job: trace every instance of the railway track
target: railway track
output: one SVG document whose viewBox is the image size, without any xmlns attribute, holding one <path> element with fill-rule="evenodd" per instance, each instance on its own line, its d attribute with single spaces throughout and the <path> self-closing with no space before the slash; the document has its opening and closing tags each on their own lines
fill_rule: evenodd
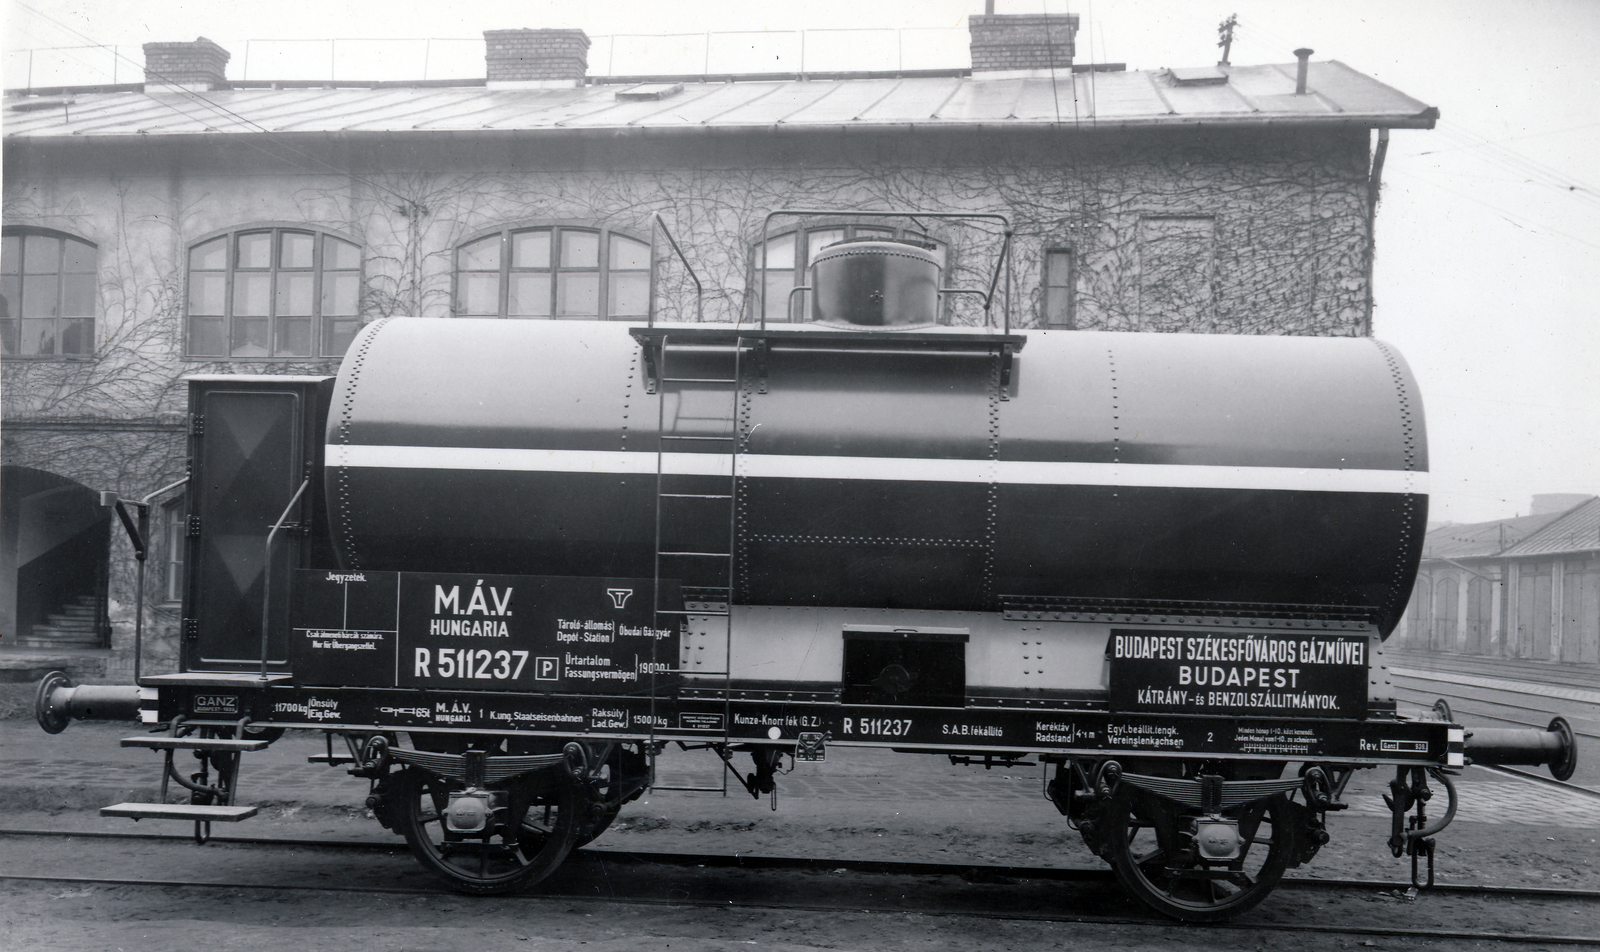
<svg viewBox="0 0 1600 952">
<path fill-rule="evenodd" d="M 1043 867 L 989 864 L 921 862 L 769 856 L 739 853 L 694 853 L 620 850 L 591 847 L 573 852 L 573 858 L 607 862 L 692 868 L 733 868 L 753 870 L 791 870 L 916 876 L 952 875 L 979 882 L 996 882 L 1011 878 L 1063 882 L 1113 882 L 1113 873 L 1106 867 Z M 210 843 L 236 846 L 327 849 L 397 853 L 405 852 L 405 844 L 368 840 L 337 840 L 267 837 L 212 836 Z M 1581 889 L 1436 883 L 1432 891 L 1443 893 L 1600 900 L 1600 889 Z M 63 839 L 141 840 L 179 844 L 193 842 L 188 834 L 122 833 L 107 831 L 84 832 L 51 830 L 0 829 L 0 837 L 12 836 Z M 1406 889 L 1409 883 L 1328 877 L 1284 877 L 1279 888 L 1357 888 Z"/>
<path fill-rule="evenodd" d="M 1506 684 L 1477 683 L 1485 679 L 1471 671 L 1433 671 L 1410 670 L 1393 674 L 1394 686 L 1402 702 L 1424 709 L 1435 708 L 1437 700 L 1448 702 L 1453 718 L 1471 728 L 1474 721 L 1484 721 L 1516 727 L 1545 728 L 1555 715 L 1567 717 L 1576 736 L 1590 743 L 1588 750 L 1594 750 L 1593 742 L 1600 742 L 1600 733 L 1584 728 L 1593 722 L 1600 705 L 1592 699 L 1600 695 L 1588 682 L 1555 672 L 1548 682 L 1521 688 Z M 1588 797 L 1600 798 L 1600 788 L 1558 779 L 1538 772 L 1507 766 L 1484 766 L 1485 769 Z M 1551 687 L 1566 692 L 1555 697 L 1540 689 Z M 1580 765 L 1584 747 L 1580 745 Z"/>
<path fill-rule="evenodd" d="M 901 914 L 1020 921 L 1174 927 L 1170 921 L 1140 914 L 1088 913 L 1076 909 L 1106 907 L 1095 896 L 1114 887 L 1112 873 L 1104 868 L 1068 868 L 805 858 L 736 854 L 635 852 L 589 849 L 575 853 L 567 875 L 532 892 L 506 897 L 512 901 L 569 903 L 596 900 L 633 905 L 830 913 Z M 7 873 L 0 880 L 16 883 L 53 883 L 131 888 L 237 891 L 348 893 L 419 897 L 448 894 L 446 887 L 432 883 L 383 885 L 296 880 L 264 882 L 233 876 L 219 878 Z M 1352 925 L 1355 920 L 1272 922 L 1253 914 L 1246 921 L 1219 926 L 1227 929 L 1365 937 L 1424 938 L 1600 947 L 1600 936 L 1501 930 L 1419 928 L 1378 924 Z M 1433 893 L 1515 902 L 1529 910 L 1600 907 L 1600 890 L 1437 884 Z M 859 885 L 807 891 L 808 900 L 790 901 L 795 890 L 778 890 L 779 895 L 754 894 L 725 879 L 730 871 L 765 871 L 811 874 L 811 883 L 837 883 L 833 876 L 844 873 L 859 878 Z M 1313 893 L 1319 903 L 1336 896 L 1392 895 L 1400 902 L 1406 885 L 1374 880 L 1299 877 L 1283 879 L 1280 889 Z M 341 852 L 399 852 L 403 847 L 374 840 L 338 841 L 264 837 L 215 837 L 215 843 L 262 850 L 288 848 Z M 160 834 L 3 829 L 0 838 L 82 839 L 185 843 L 187 836 Z M 978 885 L 984 892 L 964 902 L 921 897 L 934 876 L 959 887 Z M 1059 902 L 1060 908 L 1041 909 L 1055 884 L 1078 883 L 1091 890 L 1091 902 Z M 687 876 L 716 895 L 716 899 L 673 890 L 660 896 L 662 868 L 674 870 L 670 877 Z M 604 882 L 603 894 L 585 894 L 585 885 Z"/>
<path fill-rule="evenodd" d="M 532 893 L 506 897 L 501 900 L 566 904 L 585 901 L 644 906 L 691 907 L 783 912 L 890 914 L 899 916 L 911 912 L 932 918 L 971 918 L 1008 921 L 1157 927 L 1167 931 L 1179 924 L 1147 915 L 1105 915 L 1070 911 L 1048 912 L 1017 908 L 951 908 L 947 905 L 891 906 L 853 896 L 852 901 L 823 903 L 741 898 L 656 897 L 612 891 L 603 897 Z M 1265 931 L 1294 934 L 1500 942 L 1520 944 L 1600 947 L 1600 936 L 1538 933 L 1523 930 L 1505 931 L 1350 925 L 1348 921 L 1282 923 L 1248 921 L 1211 924 L 1204 928 L 1256 932 Z M 443 885 L 430 888 L 398 886 L 239 882 L 213 880 L 167 879 L 1 873 L 0 880 L 18 884 L 28 883 L 123 887 L 157 890 L 186 889 L 209 891 L 375 895 L 426 897 L 451 894 Z M 1541 890 L 1538 897 L 1545 901 L 1560 900 L 1591 903 L 1597 900 L 1592 890 Z M 1359 881 L 1300 880 L 1284 880 L 1284 887 L 1365 888 L 1375 885 Z M 1450 889 L 1496 895 L 1491 889 L 1475 887 L 1444 887 Z M 1572 895 L 1544 895 L 1564 892 Z"/>
</svg>

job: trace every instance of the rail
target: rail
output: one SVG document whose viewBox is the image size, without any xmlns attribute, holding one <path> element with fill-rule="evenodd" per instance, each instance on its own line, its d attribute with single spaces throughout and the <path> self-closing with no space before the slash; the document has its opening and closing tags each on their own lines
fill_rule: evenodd
<svg viewBox="0 0 1600 952">
<path fill-rule="evenodd" d="M 664 221 L 659 211 L 653 217 L 651 259 L 655 259 L 654 237 L 657 229 L 663 234 L 678 257 L 696 288 L 696 323 L 703 323 L 703 286 L 695 271 Z M 653 328 L 655 324 L 656 305 L 652 294 L 646 326 Z"/>
<path fill-rule="evenodd" d="M 142 632 L 143 628 L 146 562 L 148 555 L 149 525 L 149 508 L 154 500 L 177 488 L 186 484 L 190 479 L 186 476 L 164 486 L 146 495 L 134 504 L 136 519 L 129 516 L 124 502 L 116 492 L 101 492 L 101 504 L 115 510 L 134 547 L 137 565 L 135 607 L 134 684 L 141 684 L 142 666 Z"/>
<path fill-rule="evenodd" d="M 271 618 L 271 581 L 272 577 L 271 564 L 273 549 L 278 533 L 287 525 L 285 521 L 291 512 L 297 505 L 312 481 L 308 477 L 300 485 L 267 536 L 265 543 L 263 570 L 263 579 L 260 678 L 263 683 L 268 680 L 267 668 L 268 664 L 270 624 Z"/>
<path fill-rule="evenodd" d="M 774 219 L 781 217 L 808 218 L 908 218 L 913 220 L 921 218 L 960 221 L 996 221 L 1003 227 L 1003 241 L 986 292 L 973 289 L 939 288 L 938 294 L 977 294 L 982 296 L 986 327 L 993 326 L 992 307 L 1001 274 L 1008 264 L 1013 231 L 1007 216 L 993 213 L 928 212 L 924 211 L 851 211 L 808 209 L 780 209 L 769 212 L 764 218 L 761 235 L 761 261 L 758 303 L 761 331 L 766 332 L 766 319 L 768 252 L 771 225 Z M 1006 269 L 1007 292 L 1003 315 L 1005 336 L 1010 334 L 1009 269 Z"/>
</svg>

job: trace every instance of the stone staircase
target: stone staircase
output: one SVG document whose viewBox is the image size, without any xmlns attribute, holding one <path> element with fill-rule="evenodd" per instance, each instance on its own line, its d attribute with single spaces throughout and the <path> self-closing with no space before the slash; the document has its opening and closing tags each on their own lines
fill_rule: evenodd
<svg viewBox="0 0 1600 952">
<path fill-rule="evenodd" d="M 101 634 L 96 628 L 96 605 L 93 596 L 78 596 L 47 617 L 46 624 L 34 625 L 28 633 L 19 632 L 14 644 L 18 646 L 60 648 L 101 648 L 105 646 Z"/>
</svg>

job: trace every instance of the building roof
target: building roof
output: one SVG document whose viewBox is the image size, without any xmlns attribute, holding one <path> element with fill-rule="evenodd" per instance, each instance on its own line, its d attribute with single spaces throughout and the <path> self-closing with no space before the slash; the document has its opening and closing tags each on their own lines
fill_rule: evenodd
<svg viewBox="0 0 1600 952">
<path fill-rule="evenodd" d="M 1560 553 L 1600 549 L 1600 497 L 1592 497 L 1577 506 L 1563 512 L 1544 513 L 1479 523 L 1443 526 L 1426 533 L 1422 559 L 1462 559 L 1505 556 L 1509 557 Z"/>
<path fill-rule="evenodd" d="M 1506 556 L 1548 555 L 1600 550 L 1600 497 L 1594 497 L 1561 514 L 1553 521 L 1501 553 Z"/>
<path fill-rule="evenodd" d="M 1297 64 L 1221 67 L 1227 82 L 1195 85 L 1182 82 L 1169 71 L 1086 71 L 1026 78 L 978 78 L 955 72 L 938 75 L 855 74 L 847 77 L 761 78 L 712 82 L 703 77 L 618 83 L 591 77 L 585 86 L 554 89 L 496 87 L 483 82 L 333 85 L 248 83 L 205 92 L 144 85 L 14 92 L 5 97 L 4 138 L 23 139 L 263 133 L 316 133 L 633 131 L 659 133 L 748 129 L 1045 128 L 1072 126 L 1080 130 L 1180 127 L 1338 126 L 1432 128 L 1438 111 L 1336 61 L 1310 63 L 1306 94 L 1295 94 Z"/>
<path fill-rule="evenodd" d="M 1487 522 L 1443 526 L 1429 531 L 1425 538 L 1422 559 L 1457 559 L 1494 556 L 1534 533 L 1559 517 L 1560 513 L 1545 513 Z"/>
</svg>

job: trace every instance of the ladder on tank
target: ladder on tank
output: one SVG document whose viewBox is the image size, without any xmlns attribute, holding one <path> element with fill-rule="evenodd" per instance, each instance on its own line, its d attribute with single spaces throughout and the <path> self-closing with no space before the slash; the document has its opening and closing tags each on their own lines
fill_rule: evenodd
<svg viewBox="0 0 1600 952">
<path fill-rule="evenodd" d="M 722 737 L 707 737 L 707 745 L 724 761 L 719 784 L 699 786 L 652 786 L 657 790 L 728 793 L 727 774 L 733 769 L 728 749 L 731 712 L 731 609 L 733 601 L 737 520 L 738 425 L 743 337 L 675 345 L 669 333 L 660 337 L 657 358 L 658 433 L 654 578 L 656 627 L 663 621 L 676 624 L 690 617 L 712 619 L 705 631 L 685 631 L 686 639 L 711 643 L 685 645 L 675 666 L 682 674 L 721 675 Z M 682 587 L 683 609 L 661 607 L 660 592 L 662 578 L 678 578 Z M 672 417 L 668 417 L 669 396 L 677 396 Z M 712 657 L 695 658 L 709 647 Z M 725 389 L 726 402 L 714 400 Z M 714 658 L 719 639 L 722 658 Z"/>
</svg>

